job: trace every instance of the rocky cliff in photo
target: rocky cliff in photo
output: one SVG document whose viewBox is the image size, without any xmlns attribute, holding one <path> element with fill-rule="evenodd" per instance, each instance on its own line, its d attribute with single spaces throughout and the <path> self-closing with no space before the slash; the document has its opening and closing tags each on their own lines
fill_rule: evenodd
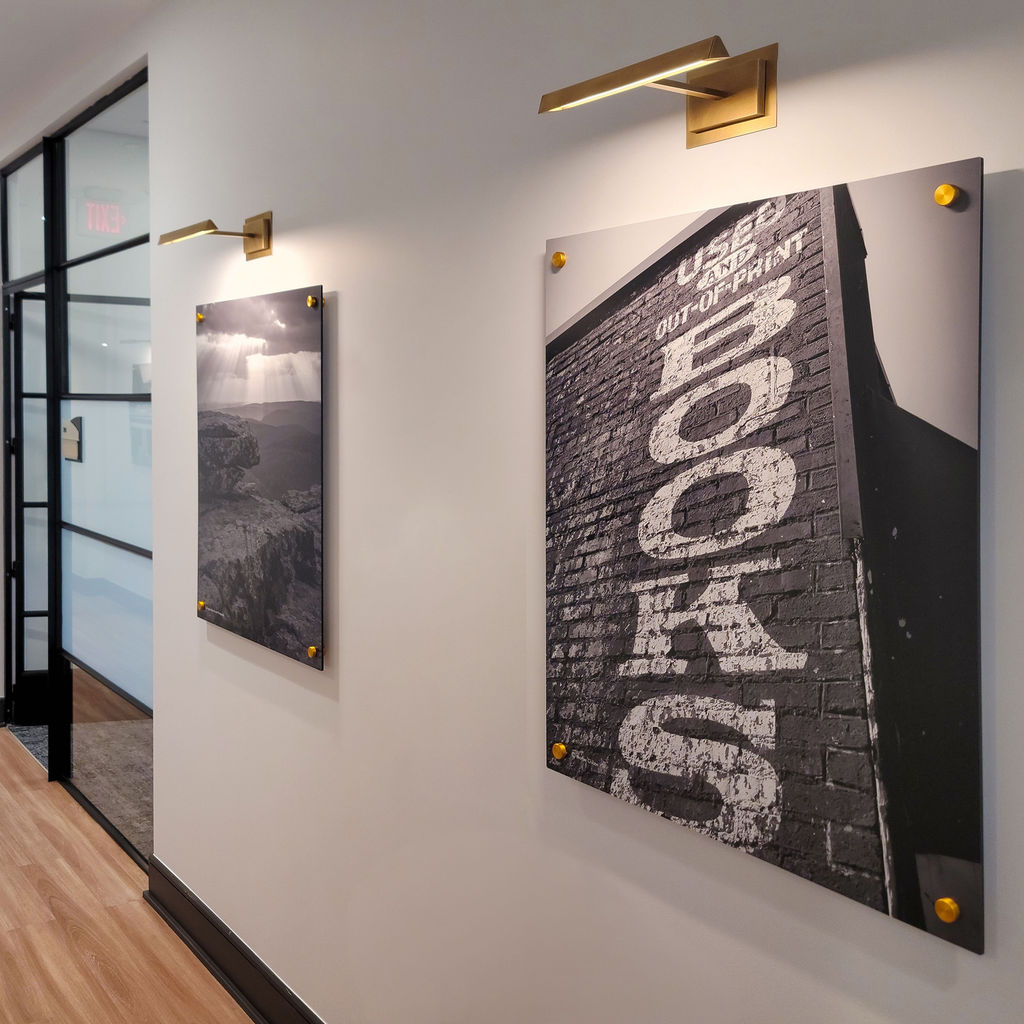
<svg viewBox="0 0 1024 1024">
<path fill-rule="evenodd" d="M 281 653 L 319 666 L 321 655 L 309 660 L 307 647 L 322 648 L 322 489 L 318 482 L 304 490 L 286 490 L 278 500 L 264 496 L 247 474 L 261 463 L 261 451 L 253 421 L 226 412 L 206 411 L 199 413 L 199 598 L 206 603 L 201 613 L 204 618 Z M 319 439 L 309 436 L 304 459 L 314 464 L 319 476 Z"/>
</svg>

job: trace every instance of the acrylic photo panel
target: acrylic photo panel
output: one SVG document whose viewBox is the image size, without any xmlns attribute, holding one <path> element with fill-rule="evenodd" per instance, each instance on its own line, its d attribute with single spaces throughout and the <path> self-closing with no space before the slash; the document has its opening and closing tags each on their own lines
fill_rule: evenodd
<svg viewBox="0 0 1024 1024">
<path fill-rule="evenodd" d="M 321 286 L 197 306 L 198 453 L 199 457 L 198 615 L 207 621 L 319 670 L 323 668 L 322 290 Z"/>
<path fill-rule="evenodd" d="M 978 434 L 981 160 L 967 161 L 761 200 L 657 222 L 549 241 L 547 251 L 567 254 L 560 270 L 547 263 L 547 740 L 549 767 L 969 949 L 983 950 L 979 691 Z M 952 204 L 939 205 L 934 190 L 944 183 L 959 188 Z"/>
</svg>

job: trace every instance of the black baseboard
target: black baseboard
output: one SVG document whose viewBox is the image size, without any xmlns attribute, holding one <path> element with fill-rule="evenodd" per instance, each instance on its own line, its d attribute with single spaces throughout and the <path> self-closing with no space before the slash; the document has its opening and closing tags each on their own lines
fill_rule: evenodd
<svg viewBox="0 0 1024 1024">
<path fill-rule="evenodd" d="M 188 889 L 155 857 L 149 861 L 149 888 L 143 896 L 254 1021 L 258 1024 L 324 1024 L 321 1020 L 245 945 L 229 929 L 197 896 Z"/>
</svg>

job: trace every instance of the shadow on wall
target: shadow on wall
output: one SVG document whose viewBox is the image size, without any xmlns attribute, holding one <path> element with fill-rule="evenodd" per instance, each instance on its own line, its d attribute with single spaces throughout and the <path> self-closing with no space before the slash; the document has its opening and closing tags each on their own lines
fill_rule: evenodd
<svg viewBox="0 0 1024 1024">
<path fill-rule="evenodd" d="M 995 954 L 1007 938 L 1003 923 L 1021 912 L 1019 896 L 1015 904 L 1001 888 L 1003 873 L 1013 865 L 999 861 L 999 847 L 1020 846 L 1019 815 L 1000 815 L 996 803 L 998 792 L 1013 792 L 1024 771 L 1024 752 L 1014 736 L 1014 725 L 1024 717 L 1024 696 L 1019 685 L 1019 666 L 1024 660 L 1024 634 L 1020 629 L 1019 609 L 1024 598 L 1024 553 L 1020 545 L 1005 542 L 1019 533 L 1019 511 L 1024 502 L 1024 476 L 1010 468 L 1018 465 L 1024 418 L 1021 413 L 1024 390 L 1024 350 L 1021 327 L 1020 268 L 1024 263 L 1024 169 L 986 175 L 982 243 L 982 322 L 980 423 L 981 499 L 981 609 L 983 777 L 985 870 L 991 911 L 987 923 L 987 948 Z M 1015 834 L 1000 839 L 1000 832 Z"/>
</svg>

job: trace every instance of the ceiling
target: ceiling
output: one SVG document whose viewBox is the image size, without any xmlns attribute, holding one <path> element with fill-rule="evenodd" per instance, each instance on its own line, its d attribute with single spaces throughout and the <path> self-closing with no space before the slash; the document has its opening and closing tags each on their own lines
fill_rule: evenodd
<svg viewBox="0 0 1024 1024">
<path fill-rule="evenodd" d="M 38 97 L 46 92 L 67 75 L 83 67 L 110 47 L 112 43 L 163 0 L 0 0 L 0 138 Z"/>
</svg>

